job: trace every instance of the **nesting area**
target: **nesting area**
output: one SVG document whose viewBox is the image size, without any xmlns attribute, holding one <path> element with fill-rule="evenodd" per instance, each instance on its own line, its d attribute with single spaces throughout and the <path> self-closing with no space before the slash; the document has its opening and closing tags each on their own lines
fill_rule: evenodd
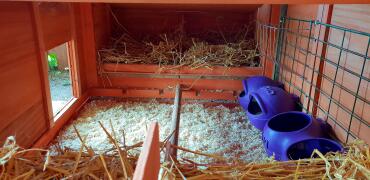
<svg viewBox="0 0 370 180">
<path fill-rule="evenodd" d="M 99 122 L 109 130 L 113 127 L 118 142 L 123 146 L 130 146 L 142 142 L 147 134 L 146 132 L 150 122 L 157 121 L 160 127 L 160 140 L 162 141 L 171 134 L 171 122 L 172 104 L 160 103 L 154 100 L 149 102 L 141 102 L 106 100 L 94 100 L 85 106 L 76 120 L 62 131 L 58 137 L 52 148 L 79 150 L 81 143 L 75 132 L 74 125 L 82 138 L 86 136 L 86 144 L 97 152 L 103 152 L 112 148 L 112 144 L 107 141 Z M 262 144 L 260 132 L 251 125 L 246 119 L 245 112 L 239 107 L 231 108 L 227 108 L 221 105 L 206 107 L 203 104 L 184 104 L 181 109 L 181 116 L 179 146 L 192 150 L 204 153 L 222 156 L 230 162 L 240 161 L 243 162 L 264 162 L 267 158 Z M 179 151 L 178 155 L 179 159 L 189 160 L 200 164 L 216 162 L 211 158 L 187 152 Z M 139 154 L 140 149 L 135 153 Z"/>
<path fill-rule="evenodd" d="M 222 32 L 213 33 L 207 32 L 206 37 L 212 37 L 211 40 L 204 39 L 187 34 L 180 26 L 175 32 L 154 36 L 150 36 L 140 40 L 134 38 L 127 31 L 119 35 L 111 38 L 110 46 L 99 50 L 100 62 L 103 63 L 141 64 L 157 64 L 161 66 L 171 65 L 177 68 L 184 66 L 188 66 L 194 69 L 203 67 L 210 68 L 214 66 L 235 67 L 245 66 L 256 67 L 260 65 L 258 52 L 255 40 L 248 36 L 248 26 L 246 25 L 238 31 L 229 34 Z"/>
</svg>

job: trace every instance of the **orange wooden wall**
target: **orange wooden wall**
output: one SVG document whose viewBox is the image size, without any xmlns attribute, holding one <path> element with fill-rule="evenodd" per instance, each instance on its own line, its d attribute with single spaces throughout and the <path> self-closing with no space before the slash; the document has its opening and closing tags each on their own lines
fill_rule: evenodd
<svg viewBox="0 0 370 180">
<path fill-rule="evenodd" d="M 35 29 L 31 3 L 12 3 L 0 2 L 0 22 L 1 26 L 0 31 L 0 96 L 1 101 L 0 106 L 0 143 L 9 135 L 16 135 L 19 145 L 29 146 L 48 129 L 48 120 L 46 116 L 45 108 L 43 102 L 43 84 L 42 86 L 38 41 Z"/>
<path fill-rule="evenodd" d="M 46 56 L 46 51 L 67 41 L 75 40 L 78 44 L 82 45 L 82 39 L 76 37 L 75 31 L 75 27 L 81 26 L 79 19 L 74 17 L 80 10 L 79 4 L 72 5 L 67 3 L 43 3 L 21 2 L 0 2 L 0 77 L 0 97 L 1 101 L 0 106 L 0 145 L 8 135 L 15 135 L 18 144 L 25 147 L 33 145 L 38 138 L 54 126 L 53 118 L 49 108 L 51 102 L 47 76 L 47 67 Z M 82 65 L 77 67 L 77 71 L 84 72 L 84 65 L 82 60 L 83 54 L 81 45 L 76 52 L 77 60 L 76 64 Z M 86 92 L 85 73 L 78 76 L 82 94 Z"/>
<path fill-rule="evenodd" d="M 193 36 L 211 31 L 223 31 L 223 33 L 227 33 L 229 31 L 235 30 L 242 25 L 248 24 L 252 21 L 252 26 L 250 26 L 250 32 L 254 32 L 253 22 L 255 21 L 255 15 L 258 5 L 225 6 L 217 5 L 211 5 L 207 6 L 203 5 L 147 5 L 120 5 L 112 4 L 111 7 L 119 22 L 135 37 L 139 39 L 143 38 L 149 35 L 153 36 L 157 36 L 164 33 L 169 33 L 175 31 L 183 22 L 184 30 L 185 32 Z M 117 24 L 113 21 L 113 30 L 118 29 Z M 208 39 L 207 37 L 200 35 L 200 37 Z"/>
</svg>

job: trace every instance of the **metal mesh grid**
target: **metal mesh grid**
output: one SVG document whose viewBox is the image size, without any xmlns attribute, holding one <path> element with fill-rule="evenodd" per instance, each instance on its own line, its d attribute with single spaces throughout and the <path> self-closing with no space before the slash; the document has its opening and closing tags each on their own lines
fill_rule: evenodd
<svg viewBox="0 0 370 180">
<path fill-rule="evenodd" d="M 367 97 L 370 78 L 369 58 L 370 34 L 368 33 L 311 20 L 305 20 L 283 17 L 278 25 L 270 25 L 257 22 L 257 38 L 259 50 L 264 63 L 272 62 L 275 67 L 273 78 L 280 81 L 285 84 L 286 90 L 299 96 L 302 102 L 302 109 L 306 112 L 322 118 L 338 128 L 334 131 L 342 131 L 343 137 L 339 138 L 346 143 L 354 139 L 361 137 L 354 127 L 361 127 L 362 131 L 369 132 L 369 120 L 365 110 L 370 110 L 370 97 Z M 362 44 L 354 48 L 350 41 L 351 38 Z M 356 69 L 348 65 L 352 64 L 357 64 Z M 346 99 L 341 98 L 345 95 Z"/>
</svg>

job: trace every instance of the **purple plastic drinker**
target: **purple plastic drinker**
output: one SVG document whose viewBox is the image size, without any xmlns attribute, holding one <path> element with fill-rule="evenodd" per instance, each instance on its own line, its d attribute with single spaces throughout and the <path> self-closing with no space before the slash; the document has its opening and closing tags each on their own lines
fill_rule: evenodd
<svg viewBox="0 0 370 180">
<path fill-rule="evenodd" d="M 277 114 L 284 112 L 291 111 L 296 111 L 296 98 L 282 89 L 277 87 L 266 86 L 259 89 L 255 92 L 250 93 L 250 100 L 247 106 L 247 114 L 248 118 L 252 125 L 253 125 L 258 129 L 262 131 L 264 127 L 268 120 Z"/>
<path fill-rule="evenodd" d="M 274 155 L 276 160 L 280 160 L 283 161 L 291 159 L 300 159 L 309 157 L 308 153 L 310 156 L 315 148 L 325 153 L 331 151 L 340 151 L 342 146 L 334 141 L 324 138 L 326 136 L 324 130 L 323 132 L 324 123 L 323 121 L 315 119 L 312 116 L 302 112 L 292 111 L 290 112 L 281 113 L 271 118 L 267 123 L 263 131 L 263 135 L 262 137 L 267 154 L 270 156 Z"/>
<path fill-rule="evenodd" d="M 289 147 L 287 151 L 287 158 L 289 158 L 289 160 L 296 160 L 306 158 L 310 158 L 314 150 L 316 149 L 323 154 L 325 154 L 329 152 L 343 152 L 343 147 L 337 142 L 330 139 L 324 138 L 313 138 L 311 139 L 306 139 L 299 141 L 295 143 L 290 146 Z"/>
<path fill-rule="evenodd" d="M 279 87 L 283 89 L 284 87 L 284 85 L 267 77 L 263 76 L 255 76 L 244 79 L 242 82 L 243 87 L 243 91 L 239 94 L 239 102 L 241 106 L 242 106 L 244 110 L 247 110 L 247 107 L 249 103 L 249 94 L 252 92 L 254 92 L 260 88 L 264 86 L 270 86 Z"/>
</svg>

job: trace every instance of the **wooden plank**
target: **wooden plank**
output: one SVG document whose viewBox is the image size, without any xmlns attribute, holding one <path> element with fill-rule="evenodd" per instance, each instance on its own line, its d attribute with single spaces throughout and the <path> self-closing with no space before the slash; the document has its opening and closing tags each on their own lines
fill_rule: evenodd
<svg viewBox="0 0 370 180">
<path fill-rule="evenodd" d="M 97 87 L 98 85 L 97 70 L 97 65 L 96 61 L 97 57 L 97 53 L 96 48 L 95 41 L 94 24 L 92 10 L 92 4 L 90 3 L 80 3 L 79 6 L 81 15 L 79 16 L 81 25 L 79 30 L 82 37 L 82 41 L 81 42 L 83 50 L 83 54 L 84 68 L 86 79 L 87 86 L 88 88 L 93 87 Z"/>
<path fill-rule="evenodd" d="M 119 3 L 142 4 L 198 4 L 207 4 L 211 5 L 216 4 L 232 4 L 236 5 L 249 4 L 297 4 L 297 0 L 232 0 L 234 1 L 226 0 L 31 0 L 33 1 L 37 1 L 58 2 L 86 2 L 93 3 L 91 2 L 100 3 Z M 332 4 L 365 4 L 369 2 L 366 0 L 302 0 L 298 2 L 301 4 L 317 4 L 321 3 Z"/>
<path fill-rule="evenodd" d="M 174 96 L 173 91 L 164 90 L 158 89 L 131 89 L 109 88 L 91 88 L 89 91 L 89 95 L 95 97 L 105 96 L 108 97 L 134 98 L 173 98 Z M 183 90 L 182 95 L 183 99 L 206 100 L 220 100 L 237 101 L 237 92 L 230 91 L 218 92 L 197 91 L 191 90 Z"/>
<path fill-rule="evenodd" d="M 9 136 L 15 136 L 18 145 L 24 147 L 28 147 L 32 146 L 35 141 L 47 130 L 48 124 L 45 120 L 44 114 L 43 104 L 41 100 L 40 101 L 31 106 L 30 108 L 25 111 L 16 118 L 11 120 L 9 124 L 5 127 L 1 128 L 0 138 L 0 142 L 2 142 Z"/>
<path fill-rule="evenodd" d="M 48 122 L 47 121 L 48 127 L 51 127 L 54 123 L 53 119 L 53 114 L 51 98 L 50 85 L 48 74 L 48 70 L 47 57 L 45 42 L 44 35 L 44 31 L 41 18 L 39 4 L 34 2 L 32 3 L 33 11 L 33 15 L 35 36 L 38 38 L 39 59 L 38 64 L 39 69 L 41 78 L 42 91 L 43 97 L 43 101 L 45 112 L 45 117 L 47 118 Z"/>
<path fill-rule="evenodd" d="M 317 105 L 319 102 L 320 93 L 322 84 L 322 76 L 325 62 L 320 60 L 319 63 L 319 69 L 318 67 L 319 74 L 317 75 L 315 92 L 314 97 L 314 103 L 312 111 L 313 116 L 317 117 L 317 109 L 318 109 Z M 331 24 L 332 15 L 333 9 L 333 5 L 328 5 L 324 13 L 325 13 L 325 20 L 324 22 L 328 24 Z M 326 58 L 327 50 L 327 45 L 326 43 L 322 45 L 320 56 L 321 56 L 321 59 L 325 59 Z M 328 42 L 329 37 L 330 29 L 329 27 L 326 27 L 324 31 L 323 37 L 323 41 Z M 311 89 L 314 88 L 311 84 Z"/>
<path fill-rule="evenodd" d="M 112 4 L 111 6 L 114 13 L 118 20 L 125 28 L 134 39 L 141 40 L 147 36 L 151 37 L 152 36 L 158 37 L 158 35 L 176 31 L 181 24 L 181 22 L 184 22 L 183 29 L 189 37 L 198 38 L 213 44 L 213 43 L 223 41 L 222 37 L 215 35 L 209 35 L 210 30 L 221 30 L 224 34 L 237 33 L 236 31 L 242 30 L 243 26 L 250 24 L 252 25 L 247 27 L 250 34 L 253 37 L 254 29 L 255 13 L 254 13 L 259 5 L 228 5 L 212 5 L 176 5 L 162 4 L 158 5 L 152 4 L 147 4 L 143 5 L 137 4 Z M 113 23 L 112 29 L 120 28 L 117 23 Z M 231 38 L 226 36 L 226 41 Z"/>
<path fill-rule="evenodd" d="M 193 90 L 232 90 L 237 91 L 243 89 L 241 80 L 234 80 L 212 79 L 180 79 L 170 78 L 172 79 L 166 78 L 148 78 L 126 77 L 125 78 L 119 77 L 110 77 L 109 79 L 105 78 L 103 80 L 105 87 L 114 88 L 148 88 L 167 89 L 174 88 L 177 83 L 181 83 L 185 88 L 189 88 Z"/>
<path fill-rule="evenodd" d="M 158 175 L 160 167 L 160 154 L 159 149 L 160 151 L 159 138 L 159 126 L 157 122 L 153 123 L 152 123 L 147 134 L 147 136 L 143 145 L 142 151 L 140 154 L 137 165 L 135 169 L 133 180 L 145 180 L 158 179 Z"/>
<path fill-rule="evenodd" d="M 44 44 L 47 51 L 61 44 L 71 40 L 72 38 L 71 10 L 68 3 L 51 3 L 47 2 L 45 3 L 34 3 L 34 5 L 37 10 L 37 15 L 40 22 L 38 24 L 43 31 L 41 32 L 43 36 Z"/>
<path fill-rule="evenodd" d="M 55 117 L 55 123 L 53 127 L 52 127 L 40 137 L 37 141 L 33 146 L 35 148 L 43 148 L 47 147 L 52 140 L 57 136 L 59 132 L 65 125 L 65 124 L 75 116 L 76 116 L 79 111 L 88 100 L 89 98 L 88 93 L 84 93 L 80 98 L 74 98 L 67 106 L 63 108 L 59 114 Z"/>
<path fill-rule="evenodd" d="M 111 20 L 111 14 L 110 5 L 108 4 L 102 4 L 98 3 L 100 4 L 93 4 L 92 6 L 94 25 L 95 41 L 97 49 L 101 49 L 107 46 L 109 43 L 111 36 L 111 31 L 112 27 Z"/>
<path fill-rule="evenodd" d="M 189 75 L 187 74 L 196 75 L 202 75 L 206 76 L 209 75 L 232 76 L 241 76 L 243 77 L 257 75 L 262 75 L 263 71 L 263 67 L 224 67 L 220 66 L 212 67 L 212 69 L 206 68 L 202 68 L 192 69 L 191 67 L 185 66 L 180 68 L 176 68 L 173 66 L 165 66 L 159 67 L 158 65 L 142 64 L 117 64 L 107 63 L 103 65 L 103 70 L 107 72 L 120 72 L 145 73 L 168 74 L 172 74 L 176 75 L 180 74 Z"/>
<path fill-rule="evenodd" d="M 171 156 L 173 160 L 176 160 L 177 158 L 177 150 L 176 148 L 172 148 L 171 145 L 178 145 L 179 130 L 180 124 L 181 101 L 182 92 L 180 83 L 179 85 L 178 83 L 176 86 L 175 93 L 175 95 L 173 107 L 171 124 L 171 134 L 173 131 L 173 134 L 169 140 L 169 142 L 167 145 L 166 151 L 166 155 L 165 160 L 171 162 Z"/>
<path fill-rule="evenodd" d="M 68 60 L 70 71 L 70 75 L 71 79 L 73 96 L 77 98 L 81 96 L 82 92 L 81 87 L 81 77 L 80 79 L 81 73 L 79 72 L 80 68 L 80 61 L 78 58 L 78 56 L 79 58 L 77 41 L 78 41 L 77 35 L 77 31 L 76 18 L 74 6 L 70 3 L 69 6 L 70 11 L 68 11 L 72 14 L 70 16 L 71 30 L 71 41 L 68 42 L 68 51 L 67 51 L 69 56 Z"/>
<path fill-rule="evenodd" d="M 18 143 L 23 147 L 28 147 L 48 128 L 43 99 L 42 75 L 39 66 L 39 52 L 38 41 L 34 27 L 32 3 L 24 2 L 0 2 L 0 22 L 1 26 L 0 31 L 0 97 L 0 145 L 7 136 L 15 135 Z"/>
</svg>

